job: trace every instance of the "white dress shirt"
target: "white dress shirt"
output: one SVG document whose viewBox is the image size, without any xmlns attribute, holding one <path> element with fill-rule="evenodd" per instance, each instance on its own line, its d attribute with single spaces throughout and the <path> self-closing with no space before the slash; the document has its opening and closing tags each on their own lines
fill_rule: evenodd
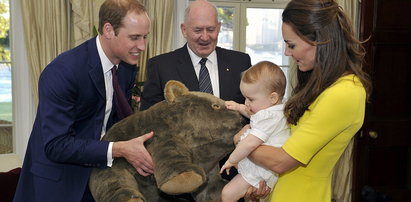
<svg viewBox="0 0 411 202">
<path fill-rule="evenodd" d="M 104 120 L 101 135 L 102 139 L 106 132 L 106 128 L 109 117 L 112 110 L 113 93 L 114 91 L 112 83 L 112 75 L 111 70 L 114 65 L 111 62 L 105 54 L 102 48 L 100 43 L 99 36 L 97 36 L 96 39 L 97 48 L 103 70 L 104 76 L 105 85 L 106 99 L 106 104 Z M 110 142 L 109 145 L 107 153 L 107 166 L 111 167 L 112 165 L 113 160 L 112 155 L 112 150 L 113 142 Z"/>
<path fill-rule="evenodd" d="M 206 64 L 210 77 L 213 93 L 216 97 L 220 97 L 219 80 L 218 67 L 216 51 L 214 50 L 207 58 Z M 198 56 L 192 51 L 188 45 L 187 46 L 188 50 L 193 66 L 197 76 L 197 80 L 199 78 L 199 74 L 201 67 L 199 63 L 202 58 Z"/>
</svg>

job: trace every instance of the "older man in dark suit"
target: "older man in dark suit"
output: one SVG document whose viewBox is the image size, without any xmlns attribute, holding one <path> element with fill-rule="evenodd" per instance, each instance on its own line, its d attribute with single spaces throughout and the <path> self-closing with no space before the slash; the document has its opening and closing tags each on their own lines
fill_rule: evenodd
<svg viewBox="0 0 411 202">
<path fill-rule="evenodd" d="M 28 145 L 14 201 L 18 202 L 37 201 L 54 201 L 65 202 L 94 201 L 88 189 L 88 181 L 92 167 L 109 167 L 115 157 L 125 157 L 135 168 L 139 174 L 146 176 L 153 173 L 153 163 L 150 155 L 144 146 L 144 142 L 153 136 L 152 132 L 128 141 L 116 142 L 109 142 L 100 140 L 111 125 L 130 113 L 131 91 L 134 85 L 136 70 L 135 65 L 138 61 L 140 52 L 144 50 L 146 45 L 146 37 L 149 32 L 150 22 L 145 9 L 137 0 L 106 0 L 100 8 L 99 19 L 99 36 L 87 41 L 79 46 L 60 55 L 47 66 L 42 73 L 39 80 L 39 104 L 35 121 Z M 116 105 L 123 99 L 125 105 Z M 128 111 L 123 111 L 123 107 L 129 107 Z M 111 82 L 118 77 L 118 82 Z"/>
<path fill-rule="evenodd" d="M 201 67 L 200 61 L 206 59 L 205 66 L 208 71 L 212 88 L 212 94 L 225 100 L 233 100 L 239 103 L 244 103 L 244 98 L 241 94 L 239 87 L 241 73 L 252 65 L 249 55 L 241 52 L 224 49 L 216 46 L 221 25 L 218 21 L 216 7 L 205 0 L 198 0 L 191 3 L 185 12 L 185 17 L 184 22 L 181 26 L 181 30 L 188 43 L 182 47 L 174 51 L 151 58 L 147 64 L 147 79 L 145 83 L 141 99 L 141 104 L 140 109 L 144 110 L 158 102 L 164 100 L 163 91 L 166 82 L 170 80 L 178 80 L 182 82 L 192 91 L 200 91 Z"/>
<path fill-rule="evenodd" d="M 249 55 L 244 53 L 217 47 L 218 36 L 221 25 L 218 21 L 218 16 L 216 7 L 205 0 L 198 0 L 191 3 L 185 11 L 184 23 L 181 26 L 182 35 L 187 39 L 187 44 L 177 50 L 154 57 L 149 60 L 147 64 L 147 77 L 142 94 L 140 110 L 144 110 L 165 99 L 163 91 L 166 83 L 170 80 L 177 80 L 182 82 L 187 86 L 190 91 L 203 91 L 208 92 L 224 100 L 233 100 L 239 103 L 244 103 L 244 99 L 239 88 L 241 73 L 251 66 L 251 60 Z M 211 91 L 203 90 L 201 85 L 202 81 L 202 68 L 206 68 L 209 76 L 209 83 L 211 83 Z M 224 172 L 222 177 L 229 180 L 237 173 L 234 169 L 228 177 Z M 188 196 L 182 196 L 190 201 L 194 201 Z M 226 160 L 222 160 L 219 164 L 223 164 Z M 205 61 L 202 66 L 202 61 Z"/>
</svg>

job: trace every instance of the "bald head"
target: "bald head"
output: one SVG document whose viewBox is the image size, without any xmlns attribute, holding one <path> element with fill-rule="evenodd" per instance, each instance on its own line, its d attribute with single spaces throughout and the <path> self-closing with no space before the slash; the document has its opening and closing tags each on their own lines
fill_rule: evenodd
<svg viewBox="0 0 411 202">
<path fill-rule="evenodd" d="M 198 0 L 191 3 L 188 7 L 185 12 L 185 19 L 183 24 L 181 24 L 181 30 L 184 37 L 186 38 L 188 47 L 199 57 L 206 58 L 215 50 L 221 25 L 218 21 L 217 15 L 217 11 L 216 7 L 205 0 Z"/>
<path fill-rule="evenodd" d="M 207 17 L 205 16 L 212 17 L 217 23 L 218 21 L 218 16 L 216 7 L 212 4 L 206 0 L 198 0 L 191 2 L 187 8 L 186 7 L 184 19 L 184 23 L 187 23 L 187 21 L 196 16 L 202 16 Z"/>
</svg>

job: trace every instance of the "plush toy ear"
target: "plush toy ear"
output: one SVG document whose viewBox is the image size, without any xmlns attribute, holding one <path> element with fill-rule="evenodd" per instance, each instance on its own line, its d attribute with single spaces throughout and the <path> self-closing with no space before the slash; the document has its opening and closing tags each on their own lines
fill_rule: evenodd
<svg viewBox="0 0 411 202">
<path fill-rule="evenodd" d="M 174 80 L 171 80 L 166 83 L 164 93 L 165 100 L 168 102 L 172 102 L 174 101 L 176 97 L 188 94 L 189 92 L 188 88 L 182 83 L 178 81 Z"/>
</svg>

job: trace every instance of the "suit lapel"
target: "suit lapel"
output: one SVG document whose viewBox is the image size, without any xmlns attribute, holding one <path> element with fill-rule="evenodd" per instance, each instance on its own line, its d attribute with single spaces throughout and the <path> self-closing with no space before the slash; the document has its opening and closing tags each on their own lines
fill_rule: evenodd
<svg viewBox="0 0 411 202">
<path fill-rule="evenodd" d="M 187 43 L 185 46 L 177 50 L 176 51 L 177 58 L 179 63 L 176 68 L 180 76 L 181 80 L 186 86 L 190 91 L 199 91 L 199 86 L 197 77 L 190 57 L 188 52 L 187 45 Z"/>
<path fill-rule="evenodd" d="M 98 92 L 102 97 L 102 98 L 106 99 L 105 85 L 104 78 L 104 73 L 102 68 L 100 59 L 98 53 L 96 43 L 96 39 L 94 38 L 89 41 L 88 46 L 89 62 L 88 60 L 89 73 L 90 77 L 94 84 Z"/>
<path fill-rule="evenodd" d="M 100 67 L 96 66 L 91 66 L 91 68 L 89 72 L 89 74 L 98 92 L 104 99 L 106 98 L 105 91 L 105 85 L 103 73 L 101 65 Z"/>
</svg>

